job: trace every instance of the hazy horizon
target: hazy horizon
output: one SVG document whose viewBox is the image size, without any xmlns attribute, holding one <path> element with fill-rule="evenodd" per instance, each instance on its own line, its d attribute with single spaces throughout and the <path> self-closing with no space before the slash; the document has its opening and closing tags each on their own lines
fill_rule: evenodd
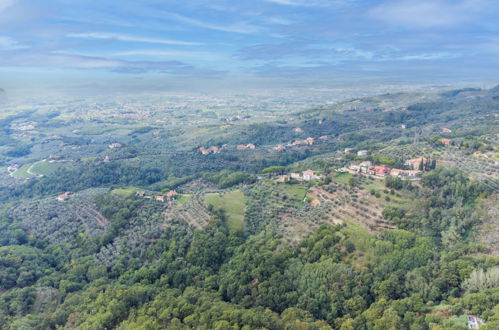
<svg viewBox="0 0 499 330">
<path fill-rule="evenodd" d="M 499 25 L 496 21 L 499 7 L 494 1 L 485 0 L 435 1 L 369 1 L 347 0 L 322 1 L 278 0 L 239 1 L 235 4 L 228 1 L 142 1 L 100 2 L 53 0 L 48 1 L 0 0 L 0 88 L 7 90 L 84 90 L 91 92 L 176 90 L 209 92 L 224 90 L 305 88 L 326 86 L 377 85 L 403 84 L 408 85 L 493 85 L 497 75 L 499 60 Z"/>
</svg>

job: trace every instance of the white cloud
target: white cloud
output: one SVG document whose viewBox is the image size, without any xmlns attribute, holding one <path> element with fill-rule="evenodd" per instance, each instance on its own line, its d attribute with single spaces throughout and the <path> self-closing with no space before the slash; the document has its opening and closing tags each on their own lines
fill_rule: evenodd
<svg viewBox="0 0 499 330">
<path fill-rule="evenodd" d="M 184 23 L 208 29 L 229 32 L 244 34 L 253 34 L 262 32 L 262 29 L 259 27 L 254 25 L 250 25 L 246 23 L 240 23 L 228 25 L 222 25 L 209 23 L 174 13 L 167 13 L 166 15 L 171 18 Z"/>
<path fill-rule="evenodd" d="M 92 39 L 104 39 L 124 41 L 132 42 L 147 43 L 164 44 L 173 45 L 196 46 L 201 45 L 203 43 L 182 41 L 166 39 L 151 38 L 112 33 L 106 33 L 97 32 L 93 33 L 72 33 L 67 35 L 67 37 L 75 38 Z"/>
<path fill-rule="evenodd" d="M 9 37 L 1 36 L 0 37 L 0 50 L 14 50 L 18 49 L 27 48 L 27 47 L 21 44 L 15 40 Z"/>
<path fill-rule="evenodd" d="M 210 52 L 183 51 L 165 50 L 142 50 L 138 49 L 140 50 L 135 50 L 116 52 L 109 55 L 114 56 L 122 56 L 126 57 L 131 56 L 137 56 L 160 57 L 158 58 L 164 57 L 187 58 L 193 59 L 206 60 L 214 60 L 229 59 L 229 57 L 224 55 Z"/>
<path fill-rule="evenodd" d="M 391 25 L 414 28 L 452 27 L 465 22 L 475 19 L 477 14 L 484 10 L 489 1 L 487 0 L 458 0 L 454 1 L 440 0 L 423 0 L 415 1 L 411 0 L 393 1 L 393 0 L 375 7 L 369 11 L 369 16 L 377 20 L 382 21 Z"/>
</svg>

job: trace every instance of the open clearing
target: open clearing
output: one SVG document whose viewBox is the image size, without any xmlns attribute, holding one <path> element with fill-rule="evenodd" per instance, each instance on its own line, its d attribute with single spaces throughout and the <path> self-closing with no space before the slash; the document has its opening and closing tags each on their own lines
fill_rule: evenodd
<svg viewBox="0 0 499 330">
<path fill-rule="evenodd" d="M 121 196 L 126 197 L 130 196 L 138 191 L 139 191 L 139 189 L 134 187 L 129 187 L 125 188 L 120 188 L 112 190 L 112 194 L 118 195 Z"/>
<path fill-rule="evenodd" d="M 239 190 L 235 190 L 224 193 L 209 193 L 205 195 L 205 203 L 208 205 L 212 204 L 214 208 L 219 209 L 223 209 L 226 213 L 228 221 L 229 226 L 230 230 L 241 231 L 244 229 L 245 198 L 244 194 Z"/>
</svg>

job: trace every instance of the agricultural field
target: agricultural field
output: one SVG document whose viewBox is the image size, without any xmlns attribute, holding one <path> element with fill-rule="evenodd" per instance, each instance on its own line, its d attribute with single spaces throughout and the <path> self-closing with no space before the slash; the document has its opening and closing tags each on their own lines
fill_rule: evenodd
<svg viewBox="0 0 499 330">
<path fill-rule="evenodd" d="M 216 209 L 222 209 L 227 216 L 227 220 L 231 229 L 235 231 L 244 231 L 244 217 L 246 205 L 245 202 L 246 199 L 243 193 L 239 190 L 234 190 L 232 191 L 216 193 L 208 193 L 204 196 L 206 205 L 208 206 L 211 205 Z"/>
</svg>

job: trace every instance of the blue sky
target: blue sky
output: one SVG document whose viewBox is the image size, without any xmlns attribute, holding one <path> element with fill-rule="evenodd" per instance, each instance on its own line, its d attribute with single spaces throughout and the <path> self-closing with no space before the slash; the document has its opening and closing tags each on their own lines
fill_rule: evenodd
<svg viewBox="0 0 499 330">
<path fill-rule="evenodd" d="M 499 72 L 499 1 L 489 0 L 369 0 L 255 0 L 219 1 L 215 0 L 155 1 L 17 0 L 0 0 L 0 85 L 9 86 L 23 85 L 30 81 L 49 84 L 79 83 L 95 81 L 204 81 L 290 81 L 323 84 L 333 81 L 351 82 L 356 80 L 433 82 L 458 80 L 493 81 Z"/>
</svg>

